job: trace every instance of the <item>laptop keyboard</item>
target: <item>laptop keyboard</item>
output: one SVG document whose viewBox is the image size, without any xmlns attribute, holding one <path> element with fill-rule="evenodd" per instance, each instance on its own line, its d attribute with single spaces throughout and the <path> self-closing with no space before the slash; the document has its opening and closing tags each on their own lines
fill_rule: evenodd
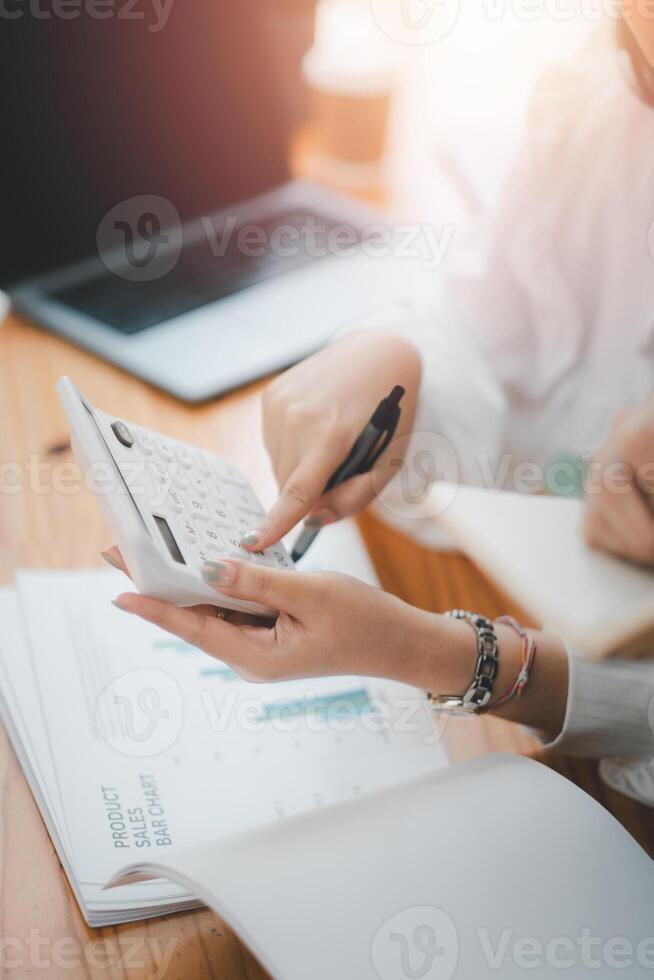
<svg viewBox="0 0 654 980">
<path fill-rule="evenodd" d="M 186 246 L 173 270 L 160 278 L 147 282 L 133 282 L 107 270 L 105 274 L 90 280 L 68 285 L 50 294 L 59 302 L 107 324 L 124 334 L 136 334 L 153 326 L 226 297 L 258 283 L 289 272 L 329 254 L 328 234 L 339 225 L 323 216 L 294 211 L 286 214 L 280 214 L 255 224 L 249 223 L 243 227 L 256 227 L 258 237 L 248 240 L 247 250 L 239 247 L 237 226 L 232 233 L 224 255 L 216 255 L 207 236 Z M 280 248 L 271 248 L 270 239 L 275 230 L 284 227 Z M 254 250 L 263 254 L 251 255 Z M 362 239 L 357 231 L 357 242 Z"/>
</svg>

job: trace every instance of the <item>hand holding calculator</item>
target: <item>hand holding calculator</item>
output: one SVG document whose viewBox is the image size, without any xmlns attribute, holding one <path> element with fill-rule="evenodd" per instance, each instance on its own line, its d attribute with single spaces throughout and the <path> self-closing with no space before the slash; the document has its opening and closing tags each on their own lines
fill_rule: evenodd
<svg viewBox="0 0 654 980">
<path fill-rule="evenodd" d="M 142 593 L 183 607 L 205 603 L 269 618 L 275 611 L 257 603 L 219 595 L 201 579 L 203 561 L 229 557 L 289 570 L 294 565 L 282 543 L 254 555 L 240 546 L 242 536 L 256 526 L 265 512 L 243 473 L 232 463 L 213 454 L 111 416 L 91 406 L 67 377 L 60 379 L 57 388 L 70 424 L 73 450 L 90 486 L 96 497 L 137 588 Z"/>
</svg>

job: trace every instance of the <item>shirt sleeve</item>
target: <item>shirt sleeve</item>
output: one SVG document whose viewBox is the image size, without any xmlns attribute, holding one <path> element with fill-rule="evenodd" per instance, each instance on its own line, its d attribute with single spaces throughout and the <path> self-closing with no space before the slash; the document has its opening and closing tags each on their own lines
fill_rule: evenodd
<svg viewBox="0 0 654 980">
<path fill-rule="evenodd" d="M 610 661 L 594 662 L 569 652 L 569 677 L 568 698 L 563 729 L 557 738 L 544 746 L 566 754 L 590 758 L 617 757 L 654 757 L 654 665 L 636 662 Z"/>
<path fill-rule="evenodd" d="M 600 775 L 612 788 L 648 805 L 654 805 L 654 663 L 608 661 L 590 662 L 569 651 L 569 685 L 565 721 L 561 732 L 555 740 L 548 743 L 536 732 L 531 732 L 543 742 L 545 748 L 571 756 L 601 759 Z"/>
</svg>

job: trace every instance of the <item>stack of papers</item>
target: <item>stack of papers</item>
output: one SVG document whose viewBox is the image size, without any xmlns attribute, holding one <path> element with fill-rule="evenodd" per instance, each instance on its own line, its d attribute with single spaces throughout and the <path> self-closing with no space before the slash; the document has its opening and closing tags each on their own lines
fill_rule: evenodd
<svg viewBox="0 0 654 980">
<path fill-rule="evenodd" d="M 0 590 L 0 700 L 4 720 L 27 779 L 86 920 L 96 926 L 146 918 L 199 904 L 195 896 L 166 880 L 143 881 L 103 890 L 119 869 L 132 862 L 165 862 L 181 851 L 402 782 L 447 764 L 423 694 L 401 685 L 358 677 L 327 678 L 257 686 L 241 680 L 229 667 L 135 617 L 119 612 L 110 601 L 127 586 L 122 574 L 109 570 L 17 573 L 16 588 Z M 310 555 L 311 563 L 375 580 L 356 527 L 347 524 L 324 532 Z"/>
</svg>

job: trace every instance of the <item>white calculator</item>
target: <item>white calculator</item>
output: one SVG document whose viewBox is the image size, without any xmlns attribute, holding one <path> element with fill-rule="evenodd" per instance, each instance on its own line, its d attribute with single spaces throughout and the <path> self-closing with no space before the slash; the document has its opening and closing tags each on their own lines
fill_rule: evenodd
<svg viewBox="0 0 654 980">
<path fill-rule="evenodd" d="M 241 537 L 259 523 L 264 511 L 245 476 L 234 464 L 217 456 L 110 415 L 91 406 L 68 378 L 62 378 L 56 386 L 71 427 L 72 447 L 89 487 L 94 493 L 139 592 L 183 607 L 208 602 L 219 607 L 269 617 L 276 613 L 263 605 L 218 594 L 201 577 L 200 570 L 204 560 L 232 557 L 278 568 L 293 569 L 293 561 L 281 543 L 254 555 L 240 547 Z"/>
</svg>

